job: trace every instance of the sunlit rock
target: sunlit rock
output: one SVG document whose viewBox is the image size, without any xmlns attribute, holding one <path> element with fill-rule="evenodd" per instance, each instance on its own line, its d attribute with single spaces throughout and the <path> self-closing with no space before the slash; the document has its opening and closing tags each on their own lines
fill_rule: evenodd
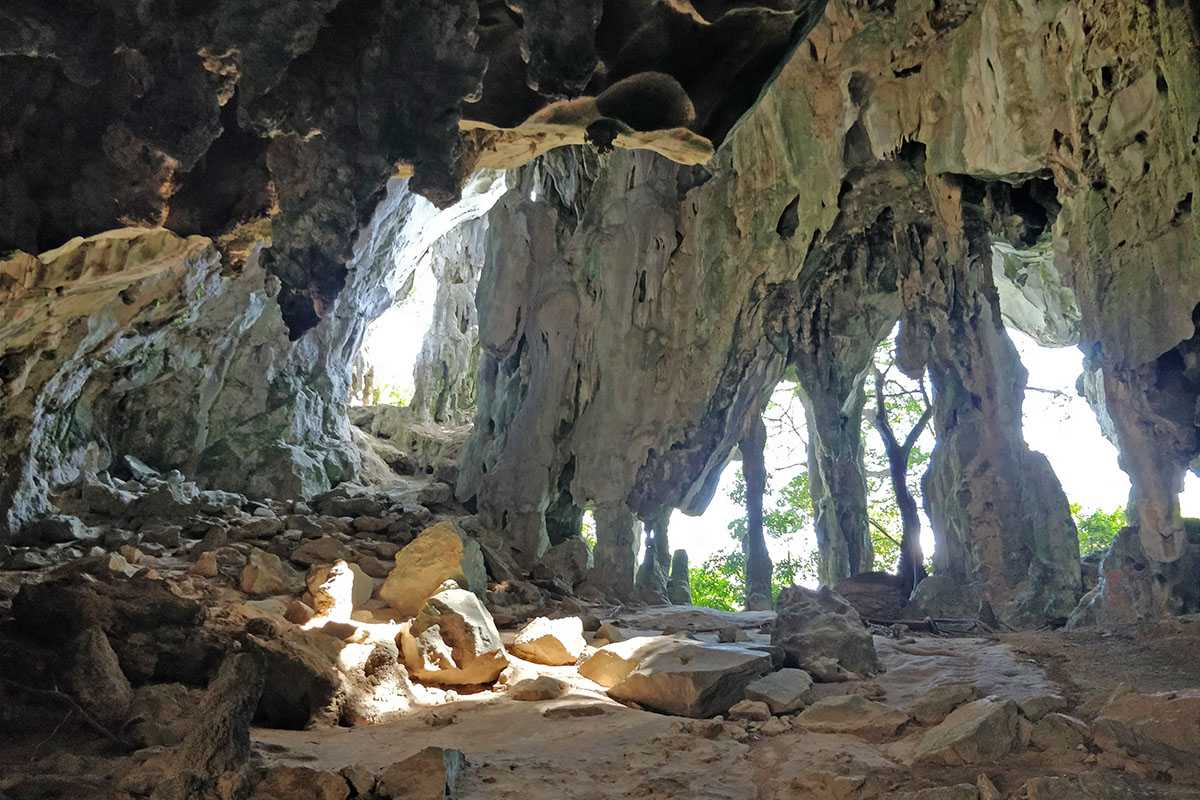
<svg viewBox="0 0 1200 800">
<path fill-rule="evenodd" d="M 425 530 L 414 540 L 396 554 L 394 567 L 377 595 L 403 616 L 416 616 L 426 602 L 446 580 L 453 580 L 473 592 L 481 594 L 486 587 L 486 574 L 479 544 L 462 533 L 454 523 L 442 522 Z"/>
<path fill-rule="evenodd" d="M 493 683 L 508 664 L 507 658 L 500 636 L 488 611 L 474 594 L 462 589 L 446 589 L 430 597 L 409 627 L 401 632 L 399 642 L 405 662 L 415 678 L 435 684 L 478 685 Z"/>
</svg>

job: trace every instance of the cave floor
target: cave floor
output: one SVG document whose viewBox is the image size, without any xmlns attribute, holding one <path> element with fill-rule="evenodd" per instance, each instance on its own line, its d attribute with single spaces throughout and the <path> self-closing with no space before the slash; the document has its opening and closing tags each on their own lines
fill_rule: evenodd
<svg viewBox="0 0 1200 800">
<path fill-rule="evenodd" d="M 609 798 L 781 800 L 795 798 L 949 800 L 1039 800 L 1177 798 L 1200 799 L 1200 790 L 1149 765 L 1088 746 L 1051 750 L 1034 743 L 988 763 L 957 766 L 912 766 L 912 753 L 929 728 L 912 721 L 889 736 L 864 736 L 803 730 L 792 716 L 774 717 L 767 723 L 683 719 L 617 703 L 573 666 L 546 667 L 509 655 L 514 669 L 507 683 L 541 674 L 556 677 L 569 685 L 565 696 L 549 701 L 516 701 L 501 687 L 475 693 L 430 691 L 422 702 L 392 721 L 354 727 L 314 727 L 306 730 L 252 729 L 253 762 L 261 768 L 300 766 L 334 773 L 356 765 L 376 774 L 430 746 L 459 750 L 467 760 L 455 796 L 460 799 L 605 800 Z M 815 685 L 815 699 L 856 693 L 905 712 L 939 685 L 969 684 L 977 694 L 1018 701 L 1058 694 L 1065 699 L 1064 712 L 1091 724 L 1106 701 L 1123 686 L 1144 693 L 1200 688 L 1200 616 L 1106 630 L 1025 632 L 983 636 L 888 635 L 880 628 L 873 640 L 885 670 L 873 678 Z M 104 797 L 138 759 L 119 756 L 105 741 L 53 703 L 41 710 L 29 705 L 22 719 L 6 719 L 0 743 L 0 800 L 50 800 Z M 626 636 L 674 634 L 712 642 L 736 627 L 738 639 L 767 644 L 774 614 L 767 612 L 730 613 L 682 606 L 596 607 L 588 611 Z M 1029 792 L 1030 781 L 1049 776 L 1092 782 L 1091 789 L 1049 795 Z M 213 611 L 249 608 L 240 594 L 226 589 L 207 596 Z M 997 787 L 996 796 L 977 791 L 976 784 Z M 4 794 L 9 785 L 21 786 L 24 793 Z M 500 631 L 508 644 L 515 629 Z"/>
<path fill-rule="evenodd" d="M 266 763 L 334 770 L 357 764 L 378 771 L 431 745 L 461 750 L 469 763 L 458 790 L 460 798 L 735 798 L 744 799 L 901 797 L 913 791 L 963 788 L 985 773 L 1003 797 L 1014 796 L 1031 777 L 1095 774 L 1097 757 L 1085 750 L 1053 753 L 1027 749 L 990 766 L 909 768 L 905 758 L 924 729 L 910 725 L 889 741 L 870 741 L 855 736 L 790 730 L 770 735 L 729 724 L 724 728 L 628 707 L 609 700 L 600 687 L 579 676 L 572 668 L 546 668 L 522 662 L 521 666 L 567 680 L 572 690 L 561 699 L 523 703 L 494 692 L 414 714 L 394 722 L 357 728 L 292 731 L 255 729 L 255 751 Z M 872 680 L 822 685 L 827 694 L 860 693 L 900 709 L 907 708 L 935 685 L 972 683 L 980 693 L 1019 701 L 1048 694 L 1065 696 L 1069 713 L 1089 720 L 1121 683 L 1147 692 L 1200 686 L 1200 663 L 1193 657 L 1200 642 L 1200 621 L 1174 620 L 1115 632 L 1046 632 L 963 638 L 920 636 L 897 640 L 877 635 L 875 642 L 886 671 Z M 649 629 L 691 617 L 700 630 L 713 612 L 647 609 L 622 621 Z M 1178 785 L 1139 783 L 1120 797 L 1200 797 L 1200 793 Z M 762 620 L 748 616 L 741 623 L 750 629 Z M 695 638 L 708 638 L 712 633 L 693 629 Z"/>
</svg>

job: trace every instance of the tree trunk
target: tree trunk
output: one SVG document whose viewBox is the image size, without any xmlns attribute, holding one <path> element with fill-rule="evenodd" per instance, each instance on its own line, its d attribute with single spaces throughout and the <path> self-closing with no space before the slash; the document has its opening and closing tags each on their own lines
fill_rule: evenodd
<svg viewBox="0 0 1200 800">
<path fill-rule="evenodd" d="M 908 486 L 907 479 L 908 461 L 912 450 L 931 417 L 932 409 L 928 406 L 903 443 L 897 441 L 887 417 L 883 374 L 876 369 L 875 376 L 876 410 L 874 424 L 883 441 L 888 462 L 892 487 L 901 516 L 902 526 L 901 552 L 898 567 L 898 575 L 903 581 L 903 589 L 905 596 L 909 595 L 918 583 L 926 577 L 920 540 L 921 526 L 917 504 Z"/>
<path fill-rule="evenodd" d="M 766 545 L 763 524 L 763 501 L 766 485 L 765 448 L 766 440 L 766 427 L 760 415 L 756 415 L 747 434 L 739 443 L 746 486 L 747 532 L 743 547 L 746 558 L 746 605 L 749 610 L 759 610 L 770 609 L 772 602 L 771 582 L 773 567 Z"/>
</svg>

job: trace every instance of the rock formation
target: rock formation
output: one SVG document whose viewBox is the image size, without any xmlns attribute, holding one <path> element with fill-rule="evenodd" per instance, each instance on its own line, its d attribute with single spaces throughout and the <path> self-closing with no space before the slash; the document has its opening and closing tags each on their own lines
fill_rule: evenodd
<svg viewBox="0 0 1200 800">
<path fill-rule="evenodd" d="M 0 358 L 0 740 L 0 797 L 363 798 L 522 795 L 541 780 L 548 795 L 619 797 L 1191 797 L 1197 784 L 1195 633 L 1200 542 L 1179 508 L 1183 475 L 1200 460 L 1200 222 L 1200 21 L 1193 4 L 1124 0 L 944 2 L 831 0 L 244 0 L 168 4 L 14 2 L 0 16 Z M 1084 582 L 1069 504 L 1047 459 L 1023 441 L 1025 373 L 1005 326 L 1086 354 L 1082 386 L 1131 479 L 1130 522 Z M 933 574 L 914 589 L 874 572 L 863 458 L 864 377 L 898 321 L 897 367 L 930 380 L 936 441 L 922 491 L 936 544 Z M 822 587 L 774 590 L 763 530 L 764 408 L 784 376 L 800 384 Z M 671 514 L 705 511 L 737 447 L 750 491 L 746 612 L 692 608 L 685 539 Z M 438 284 L 410 407 L 349 407 L 366 393 L 355 368 L 368 326 L 410 290 L 420 270 Z M 1131 636 L 1100 636 L 1098 626 L 1133 626 Z"/>
</svg>

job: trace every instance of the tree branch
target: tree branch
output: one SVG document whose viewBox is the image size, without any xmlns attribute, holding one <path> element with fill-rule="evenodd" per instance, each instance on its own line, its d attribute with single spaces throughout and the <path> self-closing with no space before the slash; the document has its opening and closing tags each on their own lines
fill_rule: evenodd
<svg viewBox="0 0 1200 800">
<path fill-rule="evenodd" d="M 921 416 L 903 443 L 903 453 L 906 462 L 909 454 L 932 417 L 933 411 L 932 407 L 927 405 Z"/>
<path fill-rule="evenodd" d="M 868 516 L 868 521 L 879 533 L 898 547 L 902 547 L 901 543 L 891 536 L 890 533 L 877 522 Z"/>
</svg>

